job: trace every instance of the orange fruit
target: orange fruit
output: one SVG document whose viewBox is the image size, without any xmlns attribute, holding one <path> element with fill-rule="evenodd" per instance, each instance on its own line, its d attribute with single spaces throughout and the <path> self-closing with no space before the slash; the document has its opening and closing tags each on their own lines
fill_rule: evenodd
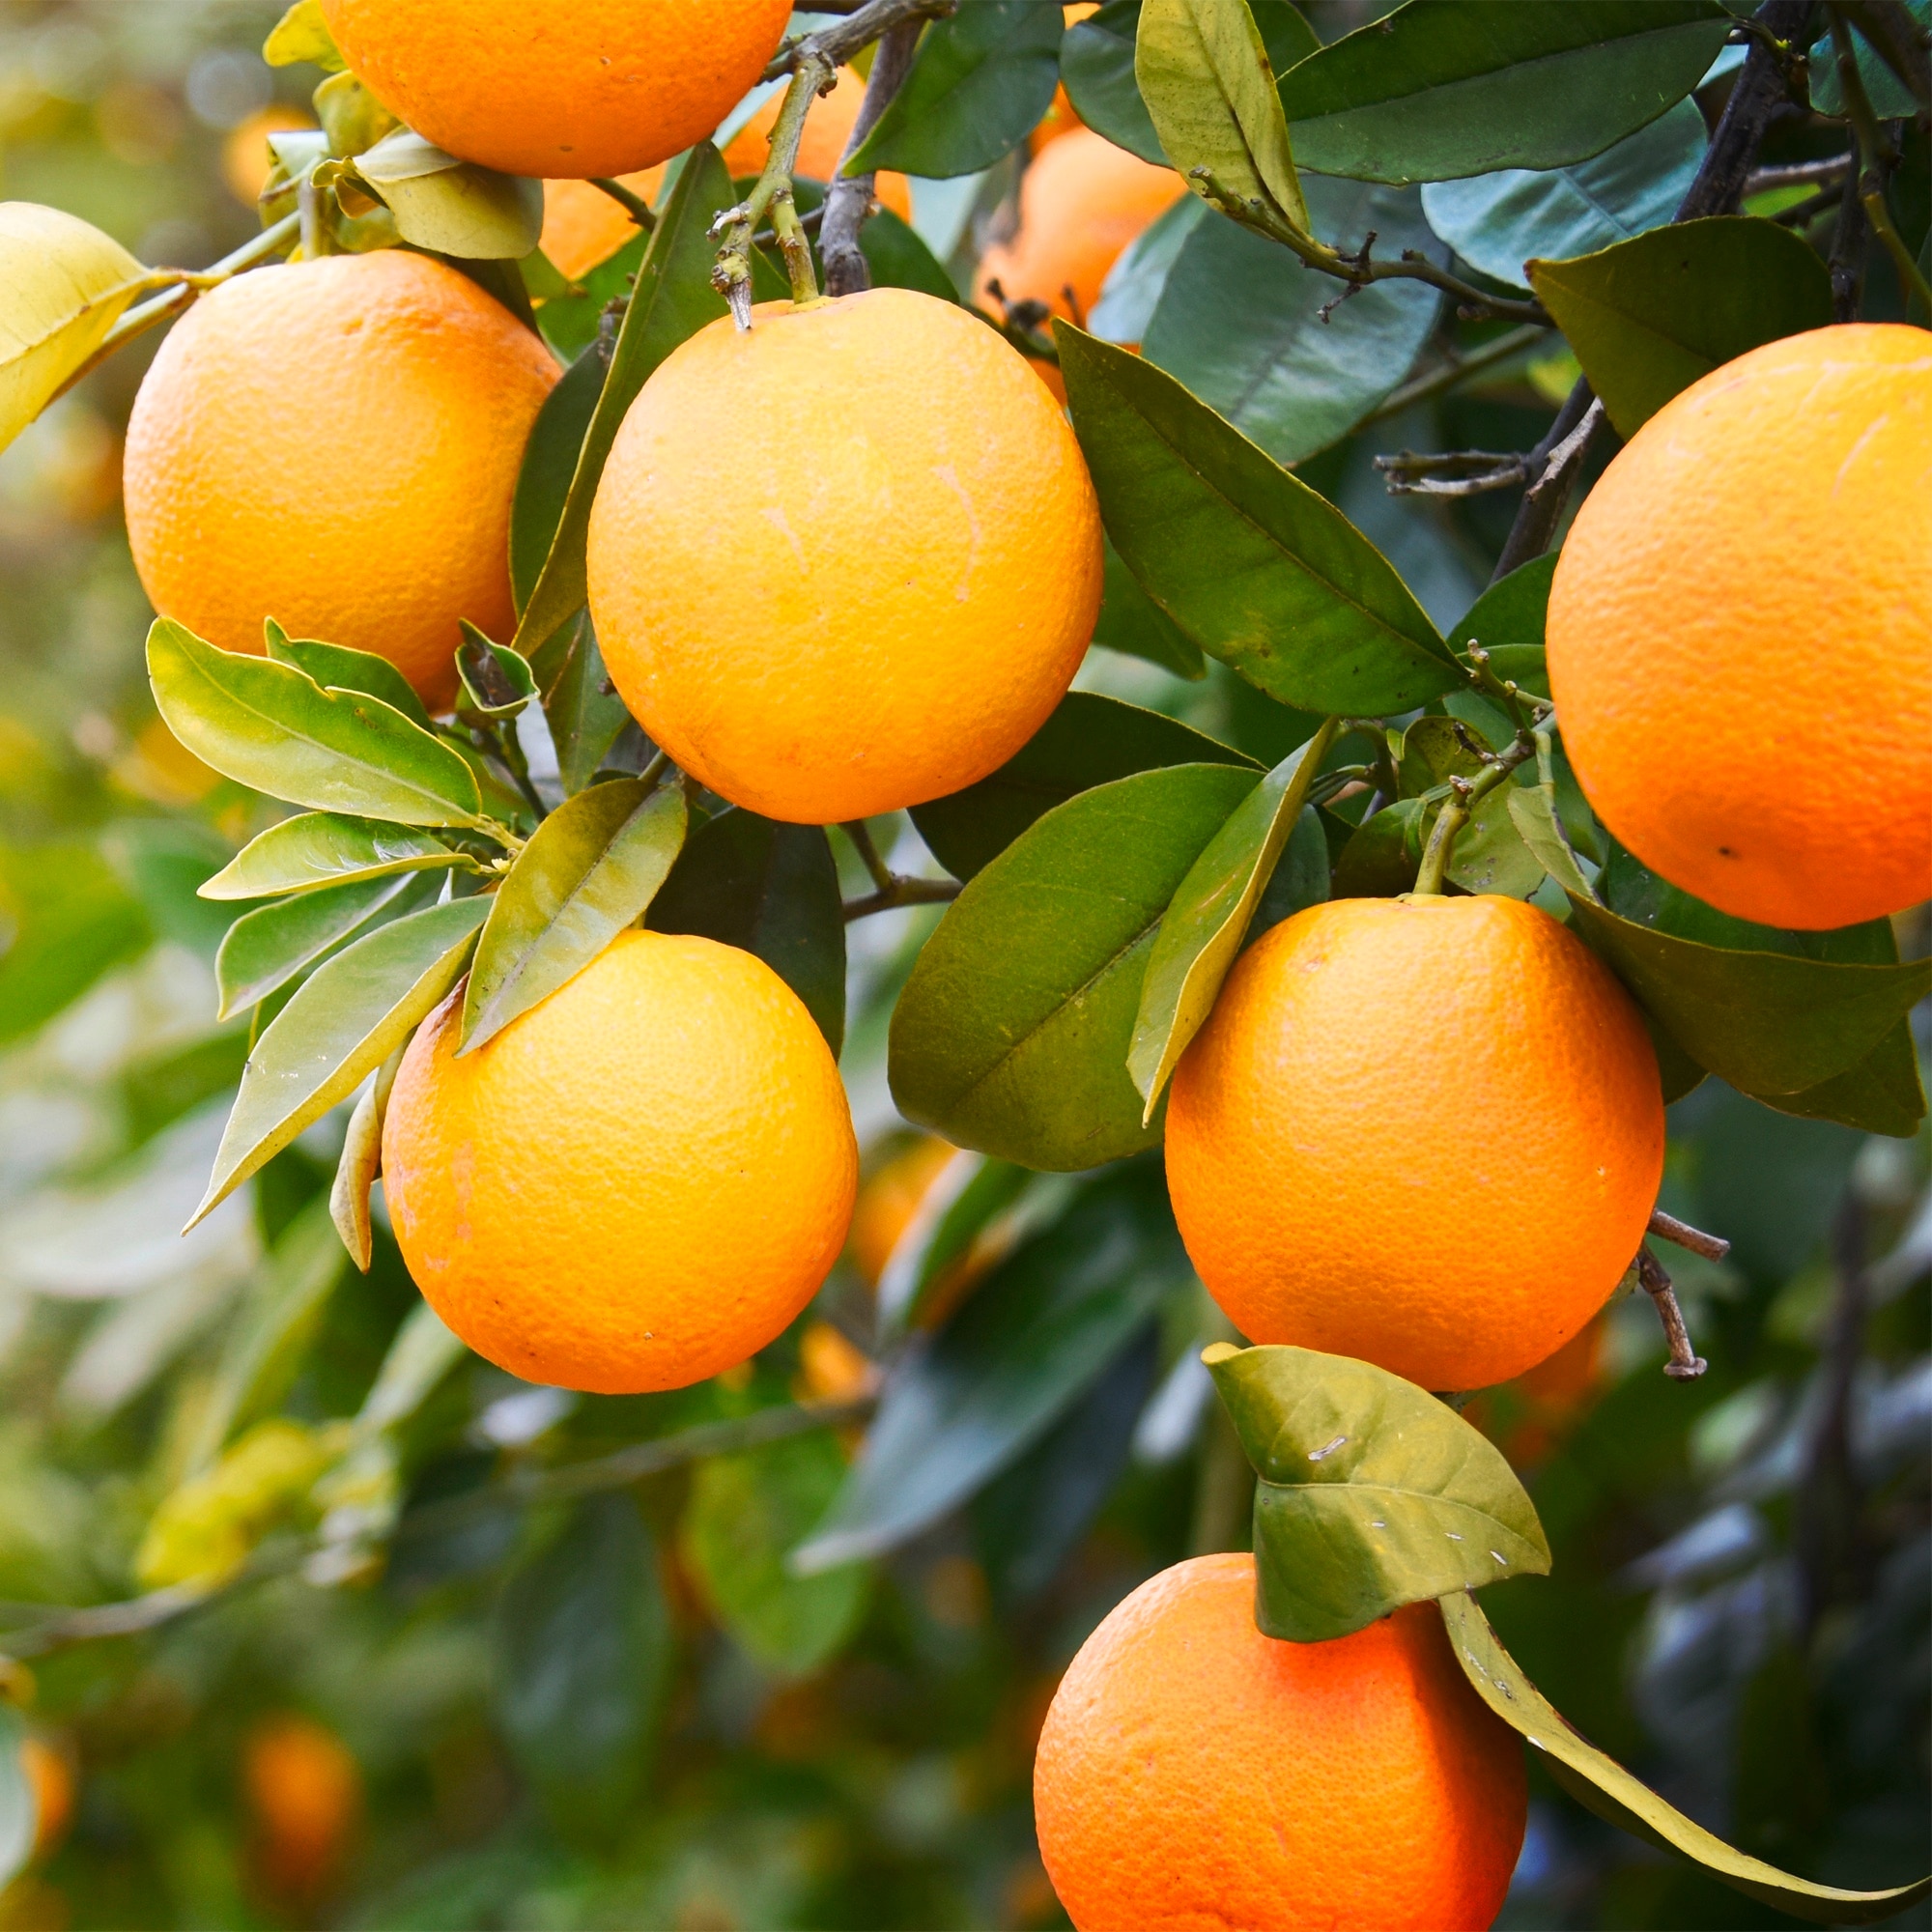
<svg viewBox="0 0 1932 1932">
<path fill-rule="evenodd" d="M 1108 271 L 1125 247 L 1154 219 L 1187 191 L 1182 177 L 1172 169 L 1151 164 L 1087 128 L 1077 128 L 1046 144 L 1028 168 L 1020 187 L 1018 230 L 1010 242 L 994 244 L 981 255 L 975 281 L 982 293 L 997 279 L 1008 303 L 1037 299 L 1058 315 L 1083 323 L 1098 298 Z"/>
<path fill-rule="evenodd" d="M 272 133 L 313 127 L 313 116 L 284 102 L 265 106 L 246 117 L 224 136 L 221 151 L 221 176 L 236 199 L 252 210 L 274 165 L 268 138 Z"/>
<path fill-rule="evenodd" d="M 746 332 L 724 318 L 690 338 L 651 375 L 621 426 L 595 497 L 587 547 L 589 601 L 608 670 L 638 722 L 686 770 L 733 802 L 779 820 L 819 824 L 867 817 L 948 794 L 987 776 L 1032 737 L 1066 690 L 1090 640 L 1101 590 L 1102 544 L 1095 496 L 1073 434 L 1017 352 L 963 308 L 912 291 L 884 288 L 835 300 L 760 306 Z"/>
<path fill-rule="evenodd" d="M 921 1136 L 909 1147 L 892 1156 L 866 1179 L 859 1192 L 848 1241 L 854 1265 L 868 1287 L 875 1287 L 924 1198 L 959 1151 L 935 1136 Z"/>
<path fill-rule="evenodd" d="M 804 125 L 795 169 L 795 174 L 829 185 L 835 178 L 863 103 L 867 81 L 850 68 L 840 68 L 833 90 L 813 102 Z M 763 170 L 769 156 L 769 138 L 783 98 L 776 94 L 753 114 L 724 150 L 724 164 L 734 177 L 755 176 Z M 910 184 L 904 174 L 881 170 L 875 176 L 874 198 L 905 221 L 911 218 Z"/>
<path fill-rule="evenodd" d="M 544 219 L 539 244 L 544 254 L 566 279 L 575 282 L 617 252 L 639 232 L 621 203 L 584 180 L 564 179 L 546 182 L 544 191 Z M 653 200 L 666 171 L 660 166 L 619 178 L 621 184 L 647 202 Z"/>
<path fill-rule="evenodd" d="M 1732 916 L 1784 928 L 1828 929 L 1903 910 L 1932 894 L 1932 333 L 1900 324 L 1831 326 L 1770 343 L 1725 364 L 1683 391 L 1639 429 L 1583 503 L 1558 559 L 1547 621 L 1548 668 L 1567 751 L 1591 804 L 1617 838 L 1650 869 Z"/>
<path fill-rule="evenodd" d="M 1085 125 L 1074 108 L 1064 85 L 1057 86 L 1054 98 L 1045 114 L 1027 138 L 1030 152 L 1037 156 L 1043 148 L 1065 135 L 1082 128 Z"/>
<path fill-rule="evenodd" d="M 1176 1214 L 1195 1268 L 1236 1326 L 1255 1343 L 1290 1344 L 1368 1360 L 1433 1390 L 1469 1389 L 1509 1379 L 1556 1351 L 1605 1304 L 1639 1248 L 1661 1179 L 1665 1124 L 1655 1054 L 1637 1009 L 1605 967 L 1548 914 L 1510 897 L 1341 899 L 1309 908 L 1270 929 L 1236 962 L 1212 1013 L 1175 1069 L 1166 1133 L 1166 1167 Z"/>
<path fill-rule="evenodd" d="M 75 1792 L 73 1772 L 67 1757 L 42 1739 L 28 1735 L 20 1745 L 20 1764 L 33 1794 L 35 1806 L 35 1833 L 30 1857 L 36 1859 L 45 1858 L 60 1842 L 71 1821 Z"/>
<path fill-rule="evenodd" d="M 809 1324 L 800 1338 L 800 1371 L 795 1391 L 801 1399 L 815 1402 L 841 1402 L 867 1393 L 877 1386 L 879 1373 L 877 1365 L 829 1321 L 815 1321 Z"/>
<path fill-rule="evenodd" d="M 1152 1577 L 1114 1609 L 1087 1640 L 1060 1684 L 1040 1737 L 1034 1776 L 1037 1834 L 1048 1873 L 1078 1932 L 1141 1932 L 1150 1926 L 1287 1932 L 1321 1926 L 1357 1932 L 1475 1932 L 1490 1925 L 1505 1895 L 1525 1831 L 1527 1784 L 1518 1737 L 1483 1705 L 1461 1673 L 1435 1605 L 1415 1603 L 1350 1636 L 1305 1645 L 1272 1639 L 1255 1628 L 1255 1560 L 1245 1553 L 1191 1558 Z"/>
<path fill-rule="evenodd" d="M 515 627 L 506 554 L 510 509 L 526 439 L 559 370 L 544 344 L 460 272 L 423 255 L 388 250 L 252 270 L 210 292 L 175 327 L 145 376 L 129 422 L 123 473 L 128 524 L 137 573 L 156 610 L 228 651 L 262 651 L 264 618 L 274 617 L 291 633 L 373 652 L 392 661 L 434 709 L 453 699 L 460 617 L 502 638 Z"/>
<path fill-rule="evenodd" d="M 339 1869 L 360 1816 L 363 1779 L 356 1760 L 334 1731 L 302 1716 L 285 1713 L 260 1721 L 244 1741 L 242 1771 L 244 1798 L 258 1835 L 257 1853 L 262 1876 L 270 1890 L 284 1897 L 311 1898 L 325 1889 Z"/>
<path fill-rule="evenodd" d="M 346 60 L 389 109 L 445 151 L 505 172 L 534 177 L 615 177 L 664 161 L 708 135 L 753 84 L 781 41 L 790 12 L 789 0 L 322 0 L 322 12 Z"/>
<path fill-rule="evenodd" d="M 455 994 L 416 1034 L 399 1069 L 384 1122 L 382 1164 L 392 1225 L 412 1277 L 443 1321 L 477 1352 L 526 1380 L 609 1394 L 682 1387 L 740 1363 L 781 1332 L 810 1298 L 841 1250 L 853 1205 L 857 1160 L 849 1112 L 833 1055 L 796 994 L 755 955 L 702 938 L 629 930 L 567 984 L 469 1054 L 455 1058 L 461 1002 Z"/>
</svg>

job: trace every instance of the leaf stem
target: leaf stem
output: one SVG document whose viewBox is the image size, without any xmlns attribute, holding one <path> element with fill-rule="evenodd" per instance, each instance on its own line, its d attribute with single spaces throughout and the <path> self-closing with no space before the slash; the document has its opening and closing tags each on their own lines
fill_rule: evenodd
<svg viewBox="0 0 1932 1932">
<path fill-rule="evenodd" d="M 1440 809 L 1427 843 L 1412 892 L 1418 895 L 1440 895 L 1453 856 L 1455 840 L 1483 800 L 1508 781 L 1517 768 L 1535 754 L 1534 739 L 1522 730 L 1501 753 L 1485 753 L 1484 769 L 1472 780 L 1454 775 L 1449 781 L 1450 795 Z"/>
<path fill-rule="evenodd" d="M 883 891 L 891 886 L 895 876 L 873 841 L 868 827 L 864 820 L 842 822 L 840 828 L 864 864 L 875 886 Z"/>
<path fill-rule="evenodd" d="M 590 178 L 589 185 L 599 189 L 625 209 L 635 224 L 647 234 L 654 232 L 658 220 L 649 204 L 616 180 L 606 178 Z"/>
<path fill-rule="evenodd" d="M 1885 194 L 1886 178 L 1898 157 L 1876 119 L 1859 72 L 1850 30 L 1836 7 L 1829 9 L 1831 30 L 1847 114 L 1857 138 L 1861 161 L 1857 192 L 1872 230 L 1890 256 L 1905 290 L 1932 312 L 1932 284 L 1928 284 L 1891 219 Z"/>
</svg>

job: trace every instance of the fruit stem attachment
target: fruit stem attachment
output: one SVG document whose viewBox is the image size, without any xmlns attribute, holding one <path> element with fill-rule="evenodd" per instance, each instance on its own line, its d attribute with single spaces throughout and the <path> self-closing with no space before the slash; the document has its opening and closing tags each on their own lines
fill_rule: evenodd
<svg viewBox="0 0 1932 1932">
<path fill-rule="evenodd" d="M 1836 7 L 1828 10 L 1846 113 L 1857 138 L 1861 163 L 1856 191 L 1872 230 L 1891 257 L 1904 289 L 1932 312 L 1932 289 L 1891 220 L 1884 190 L 1887 177 L 1899 158 L 1894 147 L 1886 137 L 1872 108 L 1857 68 L 1856 53 L 1850 31 Z"/>
<path fill-rule="evenodd" d="M 1640 1246 L 1634 1263 L 1640 1286 L 1651 1295 L 1663 1326 L 1671 1355 L 1662 1372 L 1672 1379 L 1689 1380 L 1703 1376 L 1709 1364 L 1694 1353 L 1670 1277 L 1646 1244 Z"/>
<path fill-rule="evenodd" d="M 1451 791 L 1440 810 L 1427 844 L 1412 891 L 1417 895 L 1440 895 L 1453 856 L 1455 840 L 1484 798 L 1508 781 L 1515 770 L 1535 754 L 1534 738 L 1520 729 L 1509 747 L 1500 753 L 1484 753 L 1484 769 L 1472 780 L 1454 775 L 1449 781 Z"/>
<path fill-rule="evenodd" d="M 832 58 L 810 41 L 803 45 L 771 134 L 768 161 L 746 200 L 718 214 L 709 233 L 722 243 L 710 280 L 726 299 L 739 331 L 751 328 L 753 239 L 768 214 L 784 259 L 795 304 L 817 299 L 818 289 L 809 242 L 794 208 L 792 178 L 807 114 L 814 99 L 836 83 L 837 70 Z"/>
</svg>

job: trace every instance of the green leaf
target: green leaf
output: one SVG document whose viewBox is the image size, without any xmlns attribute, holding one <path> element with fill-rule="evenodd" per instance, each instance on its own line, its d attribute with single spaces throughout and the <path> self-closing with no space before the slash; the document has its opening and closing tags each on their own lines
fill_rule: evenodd
<svg viewBox="0 0 1932 1932">
<path fill-rule="evenodd" d="M 1065 19 L 1057 0 L 973 0 L 926 28 L 906 79 L 845 169 L 853 176 L 885 167 L 928 179 L 973 174 L 988 166 L 1018 145 L 1046 113 L 1059 81 L 1058 58 Z"/>
<path fill-rule="evenodd" d="M 593 1497 L 577 1505 L 559 1536 L 515 1568 L 503 1588 L 495 1622 L 497 1716 L 515 1761 L 560 1816 L 609 1829 L 632 1807 L 641 1784 L 649 1743 L 673 1662 L 673 1634 L 652 1537 L 630 1494 Z"/>
<path fill-rule="evenodd" d="M 1932 984 L 1932 959 L 1892 965 L 1841 964 L 1764 951 L 1728 951 L 1653 929 L 1572 894 L 1572 927 L 1601 955 L 1663 1029 L 1697 1064 L 1747 1093 L 1791 1094 L 1811 1089 L 1863 1062 Z"/>
<path fill-rule="evenodd" d="M 574 794 L 593 782 L 607 756 L 631 722 L 629 711 L 610 684 L 587 611 L 582 611 L 552 635 L 532 665 L 558 761 L 560 781 L 566 794 Z"/>
<path fill-rule="evenodd" d="M 1529 282 L 1565 335 L 1620 436 L 1628 439 L 1671 398 L 1724 362 L 1771 340 L 1832 324 L 1831 279 L 1824 263 L 1799 236 L 1772 221 L 1745 215 L 1719 215 L 1664 227 L 1574 261 L 1529 261 Z"/>
<path fill-rule="evenodd" d="M 329 1195 L 329 1212 L 340 1240 L 360 1272 L 369 1272 L 373 1239 L 369 1202 L 370 1190 L 380 1172 L 382 1137 L 388 1097 L 401 1064 L 401 1047 L 385 1060 L 353 1110 Z"/>
<path fill-rule="evenodd" d="M 1293 228 L 1306 234 L 1309 221 L 1274 74 L 1259 29 L 1245 0 L 1144 0 L 1136 40 L 1135 76 L 1164 153 L 1196 193 L 1212 200 L 1209 182 L 1196 178 L 1204 170 L 1212 176 L 1211 188 L 1247 202 L 1264 202 Z"/>
<path fill-rule="evenodd" d="M 1868 101 L 1877 120 L 1909 118 L 1920 109 L 1914 93 L 1865 38 L 1855 14 L 1848 21 L 1854 28 L 1854 62 Z M 1847 112 L 1834 41 L 1828 30 L 1809 49 L 1809 99 L 1816 113 L 1840 118 Z M 1929 24 L 1925 0 L 1908 0 L 1905 9 L 1918 32 L 1921 48 Z"/>
<path fill-rule="evenodd" d="M 1204 654 L 1148 597 L 1110 541 L 1104 543 L 1104 585 L 1102 605 L 1091 641 L 1154 665 L 1187 680 L 1197 682 L 1207 675 Z"/>
<path fill-rule="evenodd" d="M 456 656 L 459 678 L 458 713 L 468 722 L 491 724 L 516 717 L 538 692 L 530 665 L 513 648 L 496 643 L 468 620 L 460 620 L 461 638 Z"/>
<path fill-rule="evenodd" d="M 146 646 L 151 684 L 161 715 L 180 741 L 210 766 L 237 781 L 298 805 L 427 826 L 479 825 L 480 797 L 474 776 L 457 753 L 382 700 L 350 691 L 325 691 L 300 669 L 271 660 L 222 652 L 168 619 L 156 619 Z"/>
<path fill-rule="evenodd" d="M 957 1506 L 1026 1450 L 1091 1386 L 1167 1294 L 1192 1279 L 1156 1172 L 1141 1166 L 1086 1186 L 1062 1220 L 1013 1252 L 930 1341 L 898 1358 L 861 1454 L 831 1511 L 791 1561 L 806 1576 L 895 1548 Z"/>
<path fill-rule="evenodd" d="M 0 1886 L 5 1886 L 24 1867 L 31 1856 L 38 1827 L 38 1812 L 35 1789 L 26 1773 L 21 1754 L 27 1732 L 19 1712 L 12 1703 L 0 1703 Z"/>
<path fill-rule="evenodd" d="M 1320 173 L 1402 184 L 1449 180 L 1514 168 L 1550 169 L 1587 159 L 1655 119 L 1694 89 L 1729 33 L 1732 16 L 1713 0 L 1565 0 L 1565 4 L 1526 6 L 1516 0 L 1413 0 L 1324 47 L 1285 75 L 1280 94 L 1301 166 Z"/>
<path fill-rule="evenodd" d="M 960 294 L 948 271 L 918 233 L 890 209 L 879 208 L 865 222 L 860 233 L 860 245 L 867 262 L 873 286 L 908 288 L 956 304 Z"/>
<path fill-rule="evenodd" d="M 1280 857 L 1255 909 L 1244 945 L 1251 945 L 1266 930 L 1301 910 L 1325 901 L 1331 895 L 1331 867 L 1329 845 L 1319 808 L 1307 807 L 1296 818 Z"/>
<path fill-rule="evenodd" d="M 421 831 L 366 818 L 320 812 L 300 814 L 273 825 L 251 841 L 224 868 L 199 886 L 197 895 L 210 900 L 248 900 L 408 871 L 460 867 L 474 870 L 474 862 Z"/>
<path fill-rule="evenodd" d="M 623 929 L 637 923 L 665 881 L 684 841 L 688 810 L 681 787 L 620 780 L 590 787 L 566 802 L 539 826 L 494 896 L 466 992 L 459 1054 L 473 1050 L 567 982 L 598 956 Z"/>
<path fill-rule="evenodd" d="M 195 1222 L 360 1084 L 445 997 L 462 975 L 490 904 L 487 898 L 473 896 L 434 906 L 377 928 L 318 969 L 264 1032 L 250 1056 L 220 1147 L 207 1194 L 195 1213 Z"/>
<path fill-rule="evenodd" d="M 1581 257 L 1671 222 L 1709 148 L 1704 119 L 1695 102 L 1686 98 L 1642 129 L 1586 160 L 1560 169 L 1512 169 L 1421 187 L 1421 202 L 1430 225 L 1466 263 L 1502 284 L 1527 288 L 1524 265 L 1532 258 Z"/>
<path fill-rule="evenodd" d="M 779 823 L 734 808 L 714 818 L 692 837 L 651 906 L 646 923 L 653 930 L 699 934 L 752 952 L 771 966 L 800 997 L 837 1056 L 843 1041 L 845 1000 L 845 945 L 842 904 L 836 865 L 823 828 Z"/>
<path fill-rule="evenodd" d="M 362 693 L 379 698 L 428 731 L 433 722 L 420 698 L 395 666 L 377 655 L 320 640 L 290 639 L 281 625 L 271 618 L 265 621 L 266 655 L 276 662 L 296 667 L 322 688 Z"/>
<path fill-rule="evenodd" d="M 1472 643 L 1489 651 L 1492 671 L 1535 696 L 1548 698 L 1548 676 L 1544 648 L 1548 603 L 1557 558 L 1553 552 L 1529 561 L 1487 588 L 1447 635 L 1448 646 L 1464 660 Z"/>
<path fill-rule="evenodd" d="M 1428 814 L 1420 799 L 1409 797 L 1384 807 L 1353 832 L 1335 860 L 1332 890 L 1334 897 L 1393 896 L 1411 890 L 1419 869 Z"/>
<path fill-rule="evenodd" d="M 1146 1101 L 1142 1124 L 1150 1123 L 1174 1067 L 1209 1014 L 1306 800 L 1308 789 L 1332 743 L 1339 721 L 1330 718 L 1314 738 L 1267 773 L 1236 809 L 1190 867 L 1164 915 L 1146 971 L 1126 1066 Z"/>
<path fill-rule="evenodd" d="M 403 242 L 438 253 L 471 260 L 518 261 L 537 247 L 543 221 L 542 182 L 503 174 L 449 155 L 406 127 L 396 128 L 355 156 L 350 176 L 389 209 Z"/>
<path fill-rule="evenodd" d="M 1553 784 L 1528 788 L 1511 785 L 1503 787 L 1510 815 L 1521 842 L 1548 877 L 1567 893 L 1593 899 L 1596 895 L 1569 844 L 1556 810 Z"/>
<path fill-rule="evenodd" d="M 1343 438 L 1384 400 L 1406 374 L 1435 325 L 1442 298 L 1420 280 L 1391 279 L 1370 284 L 1337 306 L 1337 285 L 1309 271 L 1292 252 L 1254 231 L 1225 219 L 1204 219 L 1186 236 L 1142 340 L 1143 354 L 1284 466 L 1295 464 Z M 1417 191 L 1315 178 L 1306 185 L 1308 210 L 1317 231 L 1350 245 L 1372 230 L 1387 254 L 1412 250 L 1446 266 L 1447 252 L 1423 222 Z"/>
<path fill-rule="evenodd" d="M 1910 1022 L 1902 1019 L 1859 1065 L 1801 1093 L 1785 1094 L 1753 1094 L 1762 1104 L 1795 1116 L 1832 1121 L 1867 1132 L 1900 1138 L 1913 1136 L 1928 1108 Z"/>
<path fill-rule="evenodd" d="M 66 840 L 15 847 L 0 840 L 0 1045 L 26 1037 L 80 997 L 111 968 L 144 952 L 155 936 L 149 915 L 93 844 Z"/>
<path fill-rule="evenodd" d="M 1099 496 L 1107 532 L 1151 600 L 1193 640 L 1280 702 L 1323 714 L 1369 716 L 1406 710 L 1463 682 L 1434 624 L 1388 561 L 1341 513 L 1159 369 L 1064 324 L 1055 325 L 1073 420 Z"/>
<path fill-rule="evenodd" d="M 417 1302 L 400 1324 L 355 1420 L 357 1435 L 366 1436 L 396 1428 L 412 1417 L 452 1368 L 468 1354 L 467 1347 L 447 1328 L 427 1302 Z"/>
<path fill-rule="evenodd" d="M 231 925 L 216 954 L 215 969 L 220 1002 L 216 1018 L 225 1019 L 255 1006 L 331 952 L 352 935 L 386 912 L 392 917 L 436 895 L 437 882 L 408 872 L 380 874 L 310 891 L 245 913 Z"/>
<path fill-rule="evenodd" d="M 1536 1748 L 1540 1765 L 1588 1810 L 1647 1842 L 1678 1853 L 1730 1888 L 1806 1921 L 1836 1925 L 1864 1924 L 1889 1919 L 1932 1891 L 1932 1877 L 1883 1891 L 1853 1891 L 1800 1879 L 1737 1851 L 1677 1810 L 1580 1735 L 1544 1697 L 1504 1649 L 1472 1595 L 1460 1592 L 1440 1598 L 1440 1608 L 1458 1662 L 1483 1702 Z"/>
<path fill-rule="evenodd" d="M 400 129 L 401 124 L 354 72 L 342 71 L 330 75 L 315 89 L 312 99 L 316 113 L 327 139 L 327 155 L 340 159 L 355 156 L 377 144 L 387 134 Z"/>
<path fill-rule="evenodd" d="M 717 250 L 707 232 L 713 215 L 735 202 L 732 184 L 716 150 L 706 142 L 692 151 L 663 210 L 641 262 L 603 388 L 585 433 L 550 550 L 523 610 L 512 644 L 527 659 L 584 605 L 586 594 L 584 546 L 597 483 L 621 422 L 646 379 L 678 345 L 728 310 L 708 280 Z"/>
<path fill-rule="evenodd" d="M 1096 694 L 1070 692 L 1016 755 L 984 780 L 957 793 L 912 809 L 913 821 L 935 857 L 957 879 L 969 881 L 1050 810 L 1095 786 L 1158 767 L 1208 763 L 1260 769 L 1248 756 L 1167 716 Z"/>
<path fill-rule="evenodd" d="M 574 360 L 541 406 L 525 448 L 513 499 L 510 532 L 510 564 L 513 592 L 519 612 L 528 603 L 555 536 L 586 434 L 607 379 L 615 339 L 602 329 Z"/>
<path fill-rule="evenodd" d="M 820 1432 L 792 1436 L 746 1454 L 711 1459 L 697 1465 L 684 1520 L 683 1552 L 725 1630 L 748 1654 L 769 1669 L 788 1677 L 806 1676 L 825 1665 L 852 1636 L 864 1613 L 872 1579 L 868 1568 L 854 1563 L 804 1577 L 786 1568 L 785 1555 L 824 1515 L 845 1477 L 845 1458 L 835 1435 Z"/>
<path fill-rule="evenodd" d="M 1520 1574 L 1547 1575 L 1551 1554 L 1536 1511 L 1502 1453 L 1444 1402 L 1389 1372 L 1362 1361 L 1292 1347 L 1236 1348 L 1220 1343 L 1203 1354 L 1258 1478 L 1254 1513 L 1258 1627 L 1267 1635 L 1304 1643 L 1350 1634 L 1405 1605 Z"/>
<path fill-rule="evenodd" d="M 331 73 L 343 71 L 347 65 L 327 26 L 319 0 L 295 0 L 269 35 L 262 47 L 262 58 L 270 67 L 282 67 L 306 62 L 320 66 Z"/>
<path fill-rule="evenodd" d="M 0 449 L 10 443 L 86 364 L 113 326 L 137 297 L 167 279 L 152 273 L 109 237 L 72 214 L 28 203 L 0 202 Z"/>
<path fill-rule="evenodd" d="M 892 1018 L 889 1067 L 893 1095 L 907 1119 L 933 1128 L 951 1141 L 1036 1168 L 1064 1171 L 1094 1167 L 1157 1143 L 1126 1065 L 1144 975 L 1164 913 L 1195 860 L 1259 781 L 1252 771 L 1221 764 L 1187 764 L 1148 771 L 1082 793 L 1049 811 L 972 879 L 923 950 Z"/>
</svg>

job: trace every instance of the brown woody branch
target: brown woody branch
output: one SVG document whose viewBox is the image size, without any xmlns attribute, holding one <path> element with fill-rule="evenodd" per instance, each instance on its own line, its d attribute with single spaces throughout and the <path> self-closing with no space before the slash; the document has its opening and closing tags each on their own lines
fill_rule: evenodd
<svg viewBox="0 0 1932 1932">
<path fill-rule="evenodd" d="M 869 270 L 860 244 L 860 230 L 874 207 L 875 173 L 848 177 L 844 169 L 870 133 L 908 73 L 923 23 L 911 17 L 890 28 L 877 44 L 863 102 L 828 191 L 819 234 L 828 294 L 835 298 L 862 292 L 870 287 Z"/>
<path fill-rule="evenodd" d="M 822 54 L 836 67 L 848 63 L 854 56 L 903 22 L 921 23 L 952 14 L 958 0 L 867 0 L 866 4 L 849 11 L 847 17 L 835 27 L 821 29 L 784 45 L 764 70 L 761 79 L 772 80 L 793 72 L 808 54 Z M 816 11 L 846 12 L 843 8 L 829 8 Z"/>
</svg>

